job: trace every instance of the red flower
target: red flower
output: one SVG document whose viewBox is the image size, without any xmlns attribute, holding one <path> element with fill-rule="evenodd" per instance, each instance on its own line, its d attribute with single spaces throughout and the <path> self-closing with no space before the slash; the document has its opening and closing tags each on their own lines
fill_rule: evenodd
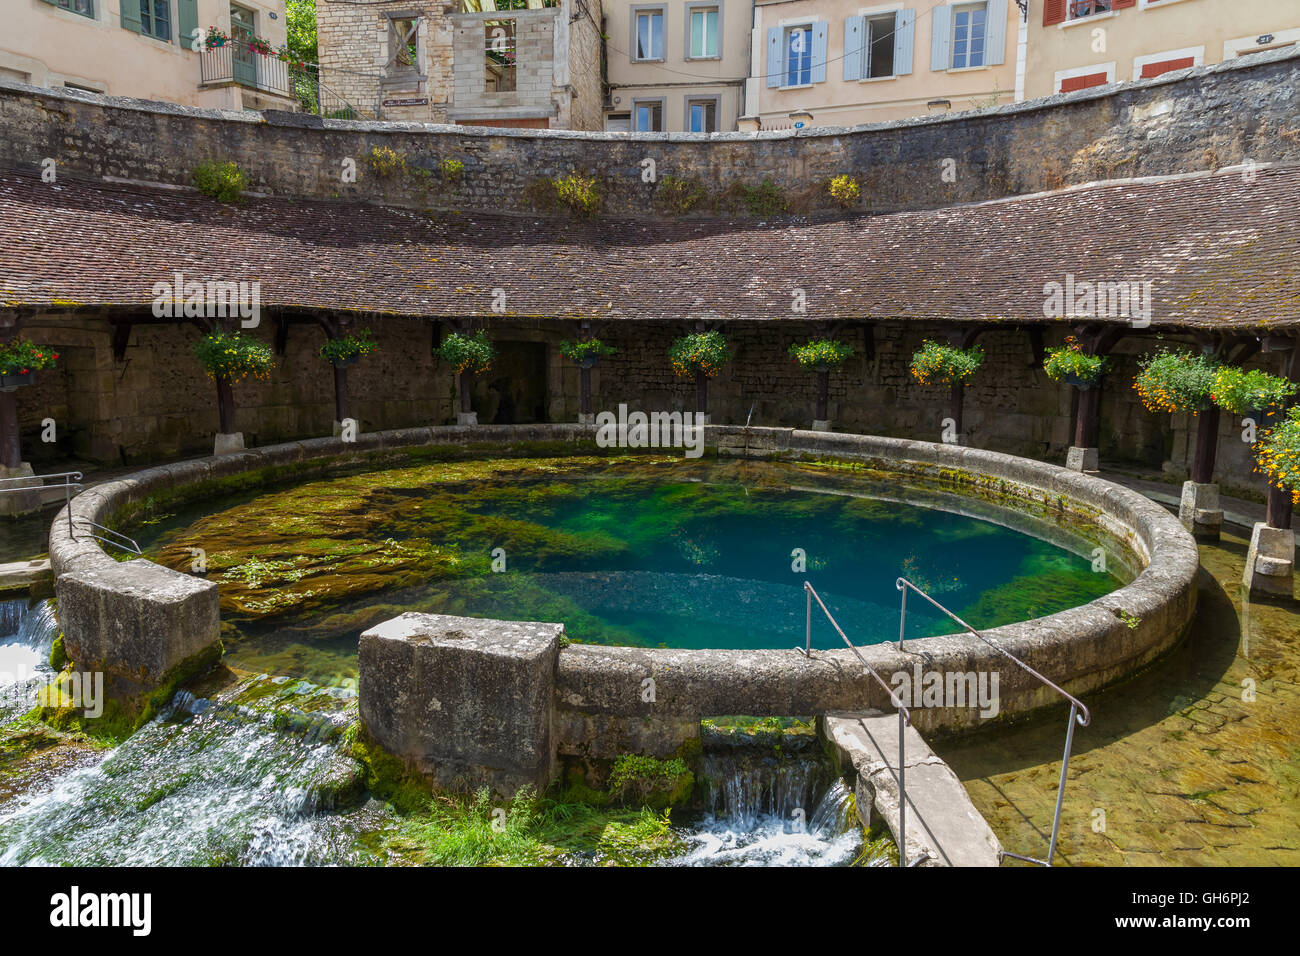
<svg viewBox="0 0 1300 956">
<path fill-rule="evenodd" d="M 20 373 L 21 374 L 25 375 L 29 373 L 29 369 L 23 368 Z"/>
</svg>

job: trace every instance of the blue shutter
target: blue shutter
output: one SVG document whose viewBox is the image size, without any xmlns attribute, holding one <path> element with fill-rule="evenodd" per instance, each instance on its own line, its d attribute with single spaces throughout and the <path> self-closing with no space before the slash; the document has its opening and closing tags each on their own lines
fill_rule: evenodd
<svg viewBox="0 0 1300 956">
<path fill-rule="evenodd" d="M 142 33 L 142 25 L 139 0 L 120 0 L 120 23 L 122 27 L 136 33 Z"/>
<path fill-rule="evenodd" d="M 1008 8 L 1007 0 L 989 0 L 987 10 L 986 43 L 986 53 L 985 62 L 989 65 L 998 65 L 1005 63 L 1006 32 Z"/>
<path fill-rule="evenodd" d="M 866 34 L 866 16 L 853 16 L 847 18 L 845 22 L 845 37 L 843 51 L 843 80 L 848 81 L 855 81 L 862 78 L 862 68 L 865 61 L 863 50 Z"/>
<path fill-rule="evenodd" d="M 782 42 L 782 28 L 774 27 L 768 29 L 768 52 L 766 70 L 766 87 L 778 87 L 783 85 L 785 69 L 784 56 L 784 46 Z"/>
<path fill-rule="evenodd" d="M 828 35 L 828 24 L 824 22 L 819 22 L 812 25 L 812 46 L 811 83 L 827 82 Z"/>
<path fill-rule="evenodd" d="M 894 70 L 894 75 L 906 75 L 911 73 L 913 69 L 913 54 L 915 31 L 916 11 L 912 9 L 897 11 L 895 17 Z"/>
<path fill-rule="evenodd" d="M 933 7 L 931 22 L 932 35 L 931 54 L 931 71 L 940 71 L 948 69 L 950 60 L 951 22 L 951 8 L 945 5 Z"/>
<path fill-rule="evenodd" d="M 191 49 L 194 38 L 193 33 L 199 29 L 199 21 L 197 0 L 177 0 L 177 18 L 179 25 L 179 33 L 178 42 L 185 51 Z"/>
</svg>

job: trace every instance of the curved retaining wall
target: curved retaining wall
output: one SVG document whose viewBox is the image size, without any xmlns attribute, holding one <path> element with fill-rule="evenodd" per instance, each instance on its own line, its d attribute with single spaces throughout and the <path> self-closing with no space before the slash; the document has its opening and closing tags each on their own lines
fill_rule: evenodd
<svg viewBox="0 0 1300 956">
<path fill-rule="evenodd" d="M 1127 675 L 1158 657 L 1180 638 L 1196 609 L 1197 545 L 1173 515 L 1134 491 L 1057 466 L 976 449 L 898 439 L 794 430 L 712 426 L 707 438 L 720 455 L 845 460 L 976 496 L 1048 511 L 1096 526 L 1129 549 L 1143 569 L 1131 583 L 1089 604 L 1038 619 L 988 630 L 987 636 L 1080 697 Z M 538 753 L 598 759 L 633 751 L 666 755 L 697 735 L 701 717 L 725 715 L 796 715 L 887 706 L 887 698 L 848 650 L 816 651 L 809 660 L 799 650 L 676 650 L 573 645 L 564 647 L 524 686 L 510 691 L 520 701 L 553 695 Z M 219 635 L 216 584 L 139 559 L 119 564 L 92 540 L 67 538 L 67 513 L 61 512 L 51 528 L 50 549 L 68 652 L 80 667 L 102 666 L 111 673 L 141 681 L 166 672 Z M 241 480 L 246 488 L 271 479 L 314 474 L 333 466 L 403 456 L 403 451 L 426 445 L 481 446 L 486 451 L 521 442 L 585 443 L 595 435 L 590 425 L 536 425 L 420 428 L 363 435 L 355 444 L 319 438 L 153 468 L 93 488 L 72 500 L 72 520 L 105 523 L 113 513 L 158 493 L 197 492 L 222 481 Z M 864 647 L 861 653 L 882 672 L 999 673 L 999 720 L 1058 704 L 1059 698 L 990 647 L 967 634 L 909 640 L 901 654 L 893 644 Z M 958 731 L 986 724 L 977 707 L 914 709 L 912 722 L 923 731 Z M 394 672 L 379 685 L 367 673 L 366 641 L 383 626 L 362 637 L 361 689 L 363 721 L 375 699 L 407 696 L 420 688 L 389 686 Z M 458 685 L 467 705 L 492 696 L 468 680 Z M 407 725 L 388 742 L 397 753 L 420 733 Z M 406 714 L 388 714 L 388 722 L 420 721 L 418 707 Z M 391 629 L 383 637 L 427 646 L 428 640 L 397 637 Z M 436 709 L 454 709 L 456 702 L 441 699 Z M 529 727 L 540 722 L 532 707 Z M 473 630 L 491 631 L 476 619 Z"/>
<path fill-rule="evenodd" d="M 246 172 L 250 190 L 285 197 L 364 199 L 425 208 L 534 211 L 527 189 L 536 179 L 585 170 L 600 180 L 606 214 L 655 218 L 657 185 L 668 175 L 695 181 L 716 200 L 737 182 L 753 185 L 770 178 L 801 211 L 833 208 L 824 183 L 841 172 L 858 176 L 868 210 L 924 209 L 1048 190 L 1096 180 L 1182 173 L 1244 162 L 1300 162 L 1300 143 L 1288 133 L 1300 111 L 1300 52 L 1281 49 L 1152 79 L 957 114 L 848 128 L 815 127 L 795 132 L 700 134 L 618 134 L 337 121 L 296 114 L 221 111 L 63 90 L 40 90 L 0 79 L 0 166 L 39 171 L 45 158 L 55 159 L 60 176 L 112 178 L 189 187 L 195 164 L 232 159 Z M 374 147 L 387 147 L 404 156 L 410 175 L 377 176 L 364 161 Z M 442 157 L 464 162 L 464 176 L 455 182 L 443 182 L 438 171 Z M 658 183 L 643 182 L 642 160 L 655 159 Z M 356 182 L 344 182 L 340 173 L 344 159 L 356 162 Z M 950 159 L 953 176 L 941 176 Z"/>
</svg>

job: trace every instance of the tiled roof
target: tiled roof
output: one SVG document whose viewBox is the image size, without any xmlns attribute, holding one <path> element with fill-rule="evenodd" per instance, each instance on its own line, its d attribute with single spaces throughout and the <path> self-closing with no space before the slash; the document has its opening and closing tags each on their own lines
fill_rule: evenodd
<svg viewBox="0 0 1300 956">
<path fill-rule="evenodd" d="M 425 316 L 662 319 L 896 319 L 1017 322 L 1043 321 L 1044 282 L 1153 280 L 1153 326 L 1244 327 L 1300 325 L 1300 167 L 1155 182 L 1120 183 L 948 209 L 804 223 L 599 221 L 587 223 L 473 213 L 433 213 L 358 203 L 251 198 L 237 205 L 221 205 L 194 193 L 117 184 L 65 181 L 54 186 L 27 175 L 0 176 L 0 306 L 141 305 L 152 303 L 152 285 L 180 270 L 187 280 L 260 280 L 262 305 Z M 493 312 L 493 289 L 505 290 L 505 313 Z M 793 311 L 798 288 L 806 295 L 806 312 Z"/>
</svg>

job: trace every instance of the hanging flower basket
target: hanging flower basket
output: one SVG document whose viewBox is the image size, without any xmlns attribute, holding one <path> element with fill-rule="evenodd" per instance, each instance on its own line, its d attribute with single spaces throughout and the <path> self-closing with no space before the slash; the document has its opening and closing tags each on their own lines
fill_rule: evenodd
<svg viewBox="0 0 1300 956">
<path fill-rule="evenodd" d="M 1204 354 L 1162 349 L 1145 359 L 1134 385 L 1145 407 L 1150 411 L 1167 412 L 1198 412 L 1208 408 L 1218 367 L 1213 358 Z"/>
<path fill-rule="evenodd" d="M 984 359 L 983 350 L 978 346 L 964 349 L 927 339 L 919 351 L 915 352 L 909 369 L 921 385 L 964 383 L 979 369 Z"/>
<path fill-rule="evenodd" d="M 33 384 L 35 372 L 53 367 L 59 357 L 57 353 L 45 346 L 38 346 L 26 339 L 16 339 L 10 342 L 0 344 L 0 390 L 11 392 L 20 387 Z"/>
<path fill-rule="evenodd" d="M 579 368 L 588 369 L 595 367 L 598 363 L 600 357 L 613 354 L 617 351 L 614 347 L 607 345 L 597 338 L 561 342 L 560 348 L 561 354 L 575 363 Z"/>
<path fill-rule="evenodd" d="M 1300 501 L 1300 405 L 1289 409 L 1284 416 L 1279 416 L 1275 425 L 1263 432 L 1256 446 L 1257 470 L 1266 476 L 1271 484 L 1290 492 L 1294 501 Z"/>
<path fill-rule="evenodd" d="M 495 357 L 495 349 L 487 337 L 486 331 L 481 329 L 472 336 L 459 333 L 451 333 L 434 352 L 448 362 L 458 375 L 467 372 L 473 374 L 481 374 L 489 369 Z"/>
<path fill-rule="evenodd" d="M 230 37 L 226 34 L 214 26 L 209 26 L 207 32 L 205 39 L 205 47 L 208 49 L 216 49 L 226 46 L 230 41 Z"/>
<path fill-rule="evenodd" d="M 700 333 L 694 333 L 677 338 L 669 349 L 669 357 L 676 374 L 681 377 L 692 377 L 702 373 L 706 378 L 715 376 L 730 359 L 730 351 L 724 336 L 718 330 Z"/>
<path fill-rule="evenodd" d="M 194 345 L 194 350 L 208 376 L 215 380 L 221 380 L 234 384 L 249 376 L 263 379 L 268 378 L 274 364 L 274 357 L 270 346 L 253 338 L 245 336 L 238 332 L 216 332 L 205 336 Z"/>
<path fill-rule="evenodd" d="M 355 335 L 346 335 L 335 338 L 328 339 L 319 352 L 322 357 L 340 369 L 356 365 L 359 359 L 375 352 L 378 348 L 369 329 L 364 329 Z"/>
<path fill-rule="evenodd" d="M 1105 358 L 1085 353 L 1075 336 L 1068 336 L 1063 346 L 1047 350 L 1044 366 L 1045 373 L 1054 381 L 1062 381 L 1081 390 L 1093 389 L 1099 384 L 1105 369 Z"/>
<path fill-rule="evenodd" d="M 839 369 L 853 354 L 853 349 L 850 345 L 831 339 L 826 338 L 811 340 L 803 345 L 792 344 L 787 352 L 803 369 L 820 373 Z"/>
<path fill-rule="evenodd" d="M 1280 408 L 1300 389 L 1300 385 L 1258 369 L 1247 371 L 1231 366 L 1222 366 L 1215 372 L 1210 399 L 1232 415 L 1251 417 L 1258 424 L 1262 423 L 1265 416 Z"/>
</svg>

